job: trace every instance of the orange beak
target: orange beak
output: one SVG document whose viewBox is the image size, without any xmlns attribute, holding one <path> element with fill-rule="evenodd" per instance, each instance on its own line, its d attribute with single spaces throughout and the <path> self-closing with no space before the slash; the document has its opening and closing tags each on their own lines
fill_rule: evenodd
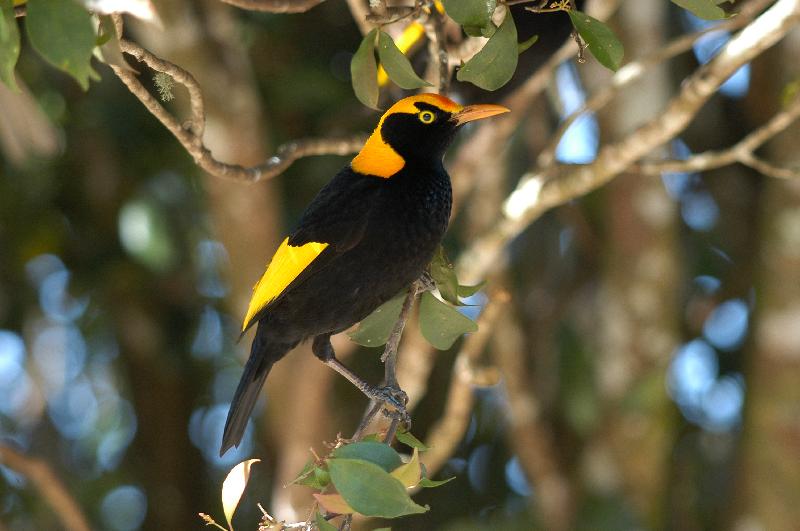
<svg viewBox="0 0 800 531">
<path fill-rule="evenodd" d="M 458 126 L 468 122 L 486 118 L 511 111 L 509 109 L 500 105 L 488 104 L 478 104 L 464 107 L 450 118 L 455 121 Z"/>
</svg>

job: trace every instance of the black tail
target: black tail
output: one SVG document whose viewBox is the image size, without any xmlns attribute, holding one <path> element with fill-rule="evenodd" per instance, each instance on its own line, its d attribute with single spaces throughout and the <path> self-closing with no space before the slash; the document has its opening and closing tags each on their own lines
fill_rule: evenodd
<svg viewBox="0 0 800 531">
<path fill-rule="evenodd" d="M 257 399 L 273 364 L 284 356 L 294 345 L 276 344 L 268 341 L 260 323 L 257 332 L 252 344 L 250 354 L 232 401 L 227 418 L 220 451 L 220 456 L 224 455 L 233 446 L 238 447 Z"/>
</svg>

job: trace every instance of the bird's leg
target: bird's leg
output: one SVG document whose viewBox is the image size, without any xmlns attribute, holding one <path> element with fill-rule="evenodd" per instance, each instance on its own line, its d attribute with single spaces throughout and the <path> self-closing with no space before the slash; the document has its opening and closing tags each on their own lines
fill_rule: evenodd
<svg viewBox="0 0 800 531">
<path fill-rule="evenodd" d="M 335 357 L 335 353 L 330 340 L 330 334 L 324 334 L 315 337 L 312 346 L 313 354 L 324 363 L 343 376 L 370 399 L 376 402 L 392 406 L 397 412 L 387 414 L 392 417 L 396 417 L 410 427 L 410 417 L 406 409 L 408 398 L 405 392 L 396 385 L 389 385 L 382 387 L 375 387 L 361 378 L 345 366 Z"/>
</svg>

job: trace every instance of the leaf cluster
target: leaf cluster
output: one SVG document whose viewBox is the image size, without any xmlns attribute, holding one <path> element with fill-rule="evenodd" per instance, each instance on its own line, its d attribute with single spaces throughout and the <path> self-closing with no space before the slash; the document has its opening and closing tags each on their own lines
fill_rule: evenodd
<svg viewBox="0 0 800 531">
<path fill-rule="evenodd" d="M 537 34 L 524 42 L 519 42 L 515 22 L 508 6 L 503 0 L 442 0 L 441 5 L 445 14 L 460 25 L 467 38 L 479 38 L 484 40 L 479 51 L 460 66 L 456 74 L 457 80 L 471 83 L 485 90 L 494 91 L 508 83 L 517 68 L 518 56 L 539 40 Z M 371 108 L 377 108 L 379 96 L 378 63 L 375 59 L 376 47 L 380 62 L 393 82 L 404 89 L 413 89 L 430 85 L 414 72 L 411 64 L 389 35 L 377 27 L 367 34 L 352 59 L 351 72 L 354 91 L 360 101 Z M 575 3 L 568 1 L 552 2 L 548 8 L 528 7 L 531 16 L 543 16 L 556 11 L 566 11 L 576 32 L 576 41 L 585 48 L 606 68 L 615 71 L 621 66 L 624 55 L 623 45 L 606 24 L 578 10 L 570 8 Z M 670 0 L 677 5 L 704 20 L 718 20 L 726 17 L 725 11 L 718 6 L 726 0 Z"/>
<path fill-rule="evenodd" d="M 463 306 L 461 299 L 473 295 L 482 288 L 483 284 L 472 286 L 460 285 L 453 267 L 449 262 L 441 245 L 429 267 L 430 273 L 437 286 L 441 299 L 430 292 L 423 293 L 421 297 L 419 316 L 419 326 L 424 337 L 431 345 L 440 350 L 448 350 L 462 334 L 478 331 L 478 325 L 458 310 L 456 306 Z M 357 329 L 349 333 L 351 340 L 363 346 L 378 347 L 386 343 L 399 316 L 406 294 L 403 292 L 379 307 L 375 311 L 362 321 Z"/>
</svg>

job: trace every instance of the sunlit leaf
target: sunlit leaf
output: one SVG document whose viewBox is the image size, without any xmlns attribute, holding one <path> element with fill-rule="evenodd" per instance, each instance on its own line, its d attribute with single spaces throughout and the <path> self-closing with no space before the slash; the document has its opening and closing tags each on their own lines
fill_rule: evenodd
<svg viewBox="0 0 800 531">
<path fill-rule="evenodd" d="M 370 462 L 379 466 L 386 471 L 389 472 L 402 465 L 402 460 L 399 454 L 387 444 L 380 442 L 361 441 L 341 446 L 333 451 L 332 456 L 336 458 L 359 459 Z"/>
<path fill-rule="evenodd" d="M 491 18 L 496 6 L 496 0 L 443 0 L 443 5 L 448 16 L 461 25 L 467 27 L 482 27 L 486 26 L 491 22 Z"/>
<path fill-rule="evenodd" d="M 420 506 L 412 501 L 402 483 L 379 466 L 369 462 L 355 459 L 332 459 L 327 462 L 332 481 L 338 491 L 349 505 L 358 512 L 367 516 L 375 516 L 387 518 L 393 518 L 409 514 L 413 514 L 426 512 L 428 508 Z"/>
<path fill-rule="evenodd" d="M 379 90 L 377 80 L 377 64 L 375 58 L 374 51 L 377 28 L 372 30 L 364 37 L 352 59 L 350 67 L 351 71 L 351 80 L 355 95 L 363 104 L 370 108 L 377 109 Z"/>
<path fill-rule="evenodd" d="M 580 35 L 586 42 L 591 53 L 602 65 L 614 71 L 620 67 L 624 54 L 623 46 L 611 29 L 602 22 L 582 12 L 571 9 L 568 13 L 573 24 Z"/>
<path fill-rule="evenodd" d="M 426 488 L 433 488 L 438 487 L 447 483 L 455 479 L 455 477 L 451 477 L 447 479 L 443 480 L 433 480 L 423 477 L 419 483 L 420 486 Z"/>
<path fill-rule="evenodd" d="M 391 80 L 401 88 L 409 90 L 431 85 L 415 73 L 407 57 L 398 48 L 391 37 L 386 32 L 380 31 L 378 41 L 378 51 L 381 64 Z"/>
<path fill-rule="evenodd" d="M 436 284 L 437 288 L 444 299 L 449 302 L 456 305 L 460 304 L 458 297 L 458 281 L 453 267 L 448 260 L 442 246 L 440 244 L 430 264 L 430 273 Z"/>
<path fill-rule="evenodd" d="M 12 3 L 11 0 L 0 0 L 0 80 L 13 90 L 19 91 L 15 77 L 14 72 L 20 51 L 20 37 Z"/>
<path fill-rule="evenodd" d="M 459 81 L 469 82 L 483 89 L 492 91 L 501 87 L 509 81 L 513 75 L 517 65 L 518 57 L 517 30 L 510 12 L 495 33 L 491 37 L 480 51 L 462 66 L 456 74 Z"/>
<path fill-rule="evenodd" d="M 100 79 L 91 66 L 90 60 L 95 43 L 95 33 L 92 26 L 90 14 L 82 7 L 72 0 L 39 0 L 27 3 L 26 28 L 31 44 L 42 57 L 54 66 L 68 73 L 75 78 L 84 90 L 88 89 L 90 79 Z"/>
<path fill-rule="evenodd" d="M 400 442 L 412 448 L 417 449 L 421 451 L 427 451 L 429 448 L 411 433 L 407 431 L 398 431 L 396 435 L 396 439 Z"/>
<path fill-rule="evenodd" d="M 313 496 L 317 501 L 327 512 L 337 514 L 351 514 L 356 512 L 345 500 L 340 494 L 324 494 L 314 493 Z"/>
<path fill-rule="evenodd" d="M 230 528 L 232 519 L 250 476 L 250 469 L 253 464 L 260 461 L 259 459 L 251 459 L 239 463 L 229 472 L 222 485 L 222 503 L 225 516 Z"/>
<path fill-rule="evenodd" d="M 337 527 L 330 523 L 317 511 L 315 514 L 315 522 L 314 522 L 317 527 L 319 531 L 337 531 L 338 529 Z"/>
<path fill-rule="evenodd" d="M 421 476 L 421 467 L 419 459 L 419 450 L 414 448 L 411 460 L 392 471 L 390 475 L 400 481 L 407 489 L 415 486 L 420 482 Z"/>
<path fill-rule="evenodd" d="M 372 347 L 384 345 L 388 339 L 395 323 L 399 316 L 406 294 L 404 292 L 380 306 L 362 321 L 356 330 L 348 333 L 351 340 L 362 346 L 372 346 Z"/>
<path fill-rule="evenodd" d="M 537 34 L 524 41 L 518 43 L 518 54 L 522 53 L 528 49 L 534 44 L 538 41 L 539 36 Z"/>
<path fill-rule="evenodd" d="M 463 333 L 475 332 L 478 328 L 476 323 L 463 315 L 451 306 L 439 300 L 428 291 L 422 295 L 420 306 L 420 328 L 423 335 L 428 342 L 439 350 L 447 350 Z"/>
<path fill-rule="evenodd" d="M 726 14 L 724 10 L 718 6 L 714 0 L 670 0 L 675 4 L 684 9 L 690 12 L 699 18 L 706 20 L 718 20 L 726 18 Z"/>
</svg>

